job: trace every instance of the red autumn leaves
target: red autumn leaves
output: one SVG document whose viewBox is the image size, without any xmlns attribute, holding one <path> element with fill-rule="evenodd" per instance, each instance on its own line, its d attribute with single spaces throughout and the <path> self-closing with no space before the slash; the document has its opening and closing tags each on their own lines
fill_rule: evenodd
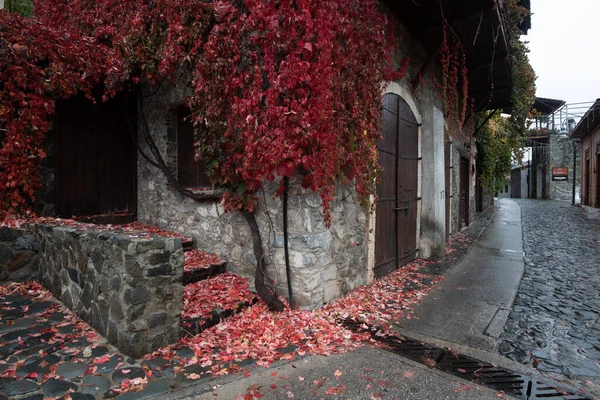
<svg viewBox="0 0 600 400">
<path fill-rule="evenodd" d="M 191 319 L 208 319 L 215 310 L 225 310 L 236 309 L 241 303 L 250 302 L 255 298 L 255 295 L 249 291 L 249 284 L 247 279 L 231 273 L 224 273 L 209 279 L 189 284 L 184 287 L 182 318 Z"/>
<path fill-rule="evenodd" d="M 92 88 L 100 83 L 104 85 L 103 99 L 109 98 L 129 84 L 156 83 L 164 79 L 176 79 L 193 90 L 189 100 L 202 135 L 198 135 L 197 152 L 210 166 L 213 183 L 225 189 L 224 203 L 227 209 L 253 209 L 256 203 L 254 195 L 264 183 L 300 172 L 306 176 L 302 185 L 320 193 L 328 224 L 330 205 L 338 182 L 353 183 L 363 199 L 374 193 L 377 164 L 375 145 L 378 140 L 381 114 L 381 84 L 388 75 L 395 40 L 393 35 L 386 36 L 387 22 L 376 1 L 326 0 L 315 2 L 245 0 L 241 6 L 238 1 L 200 2 L 188 0 L 159 0 L 148 2 L 133 0 L 109 0 L 101 2 L 54 0 L 38 0 L 34 18 L 24 18 L 5 12 L 0 13 L 0 37 L 5 45 L 0 48 L 0 125 L 4 138 L 0 152 L 0 218 L 26 208 L 40 186 L 40 164 L 44 156 L 44 136 L 50 129 L 55 99 L 83 92 L 90 96 Z"/>
<path fill-rule="evenodd" d="M 200 269 L 207 268 L 222 261 L 219 257 L 213 254 L 210 254 L 197 249 L 196 249 L 185 252 L 185 258 L 184 271 L 192 271 L 196 269 Z"/>
<path fill-rule="evenodd" d="M 427 277 L 418 271 L 427 262 L 418 260 L 371 285 L 362 287 L 318 310 L 309 311 L 288 309 L 281 313 L 270 312 L 264 303 L 260 302 L 206 330 L 197 336 L 181 339 L 179 343 L 158 350 L 145 358 L 163 357 L 171 361 L 175 356 L 175 349 L 182 345 L 190 347 L 195 353 L 191 358 L 180 359 L 181 365 L 175 367 L 175 372 L 194 364 L 210 367 L 210 373 L 220 376 L 240 369 L 234 365 L 246 359 L 256 360 L 258 365 L 267 366 L 277 360 L 292 359 L 298 355 L 311 354 L 328 355 L 351 350 L 363 345 L 370 335 L 354 333 L 342 327 L 338 322 L 349 317 L 379 324 L 384 327 L 393 320 L 410 317 L 411 308 L 432 288 L 422 282 Z M 184 298 L 188 308 L 183 312 L 189 314 L 195 312 L 199 315 L 208 312 L 209 307 L 204 308 L 203 303 L 210 304 L 210 309 L 217 307 L 227 307 L 233 299 L 247 299 L 252 296 L 246 279 L 230 274 L 225 274 L 212 281 L 215 287 L 202 289 L 207 297 L 203 299 L 199 292 L 187 291 Z M 89 348 L 96 346 L 101 338 L 86 324 L 80 321 L 70 312 L 64 311 L 67 316 L 65 322 L 52 327 L 47 331 L 53 333 L 52 342 L 59 343 L 76 338 L 84 338 L 84 347 L 69 349 L 75 361 L 90 352 Z M 53 297 L 37 283 L 0 285 L 0 298 L 16 292 L 41 301 Z M 140 390 L 146 384 L 147 378 L 138 381 L 126 382 L 117 391 Z M 73 334 L 60 334 L 56 326 L 74 324 L 76 328 Z M 85 374 L 94 373 L 94 368 L 107 361 L 107 357 L 103 355 L 95 359 L 91 369 Z M 19 365 L 12 365 L 0 375 L 6 377 L 13 376 Z M 38 378 L 43 382 L 56 376 L 56 367 L 47 374 Z M 338 385 L 330 389 L 335 392 L 345 390 Z M 408 281 L 413 289 L 404 290 Z M 334 376 L 339 377 L 341 371 L 335 371 Z M 147 377 L 151 377 L 151 371 L 146 370 Z M 217 292 L 225 292 L 222 296 Z"/>
</svg>

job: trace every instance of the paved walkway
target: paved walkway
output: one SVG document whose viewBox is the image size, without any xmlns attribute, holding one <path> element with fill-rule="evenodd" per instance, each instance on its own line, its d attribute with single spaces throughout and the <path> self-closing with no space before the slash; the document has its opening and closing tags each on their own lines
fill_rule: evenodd
<svg viewBox="0 0 600 400">
<path fill-rule="evenodd" d="M 339 354 L 328 357 L 314 356 L 268 369 L 254 370 L 250 376 L 240 377 L 215 387 L 212 391 L 204 394 L 191 391 L 187 393 L 174 393 L 166 399 L 196 399 L 208 400 L 215 399 L 243 399 L 248 393 L 261 395 L 263 400 L 301 399 L 336 399 L 369 400 L 394 399 L 417 400 L 476 400 L 508 398 L 491 389 L 441 372 L 378 348 L 365 347 L 346 354 Z"/>
<path fill-rule="evenodd" d="M 516 298 L 514 309 L 510 314 L 502 335 L 503 340 L 499 349 L 501 353 L 514 360 L 536 366 L 538 370 L 556 374 L 558 378 L 565 377 L 575 380 L 585 388 L 592 383 L 598 388 L 600 384 L 600 221 L 587 219 L 583 208 L 571 206 L 568 202 L 518 199 L 522 212 L 524 249 L 525 253 L 525 273 Z"/>
<path fill-rule="evenodd" d="M 598 393 L 597 370 L 600 353 L 598 312 L 600 308 L 600 234 L 598 221 L 586 221 L 581 209 L 554 202 L 516 201 L 503 199 L 498 202 L 496 214 L 466 256 L 446 273 L 445 278 L 414 312 L 420 318 L 402 322 L 401 330 L 416 333 L 414 337 L 523 373 L 530 373 L 528 366 L 537 366 L 540 371 L 556 371 L 558 377 L 571 376 L 588 392 Z M 22 295 L 12 295 L 0 301 L 0 320 L 12 323 L 0 325 L 0 376 L 17 363 L 19 368 L 0 380 L 0 400 L 8 398 L 40 400 L 46 397 L 59 398 L 71 390 L 73 400 L 101 398 L 126 378 L 147 377 L 150 382 L 144 392 L 122 394 L 121 399 L 155 398 L 211 398 L 232 399 L 257 394 L 267 399 L 296 398 L 324 398 L 371 399 L 394 398 L 419 399 L 471 399 L 498 398 L 499 393 L 376 348 L 366 347 L 355 352 L 328 357 L 314 356 L 274 365 L 268 369 L 245 363 L 241 373 L 217 379 L 198 379 L 193 377 L 204 370 L 197 365 L 184 366 L 193 353 L 189 348 L 179 348 L 173 360 L 131 360 L 119 353 L 85 325 L 75 320 L 70 312 L 54 300 Z M 498 350 L 514 360 L 527 363 L 524 367 L 498 355 L 472 349 Z M 519 286 L 524 267 L 521 229 L 525 238 L 525 277 Z M 53 377 L 41 385 L 43 375 Z"/>
<path fill-rule="evenodd" d="M 517 293 L 517 289 L 523 273 L 523 253 L 521 237 L 521 213 L 519 205 L 510 199 L 499 199 L 495 215 L 467 255 L 454 267 L 446 273 L 443 281 L 439 283 L 436 291 L 424 299 L 423 303 L 415 308 L 415 315 L 419 318 L 403 321 L 398 324 L 401 329 L 415 332 L 443 340 L 489 351 L 495 351 L 500 343 L 499 335 Z"/>
</svg>

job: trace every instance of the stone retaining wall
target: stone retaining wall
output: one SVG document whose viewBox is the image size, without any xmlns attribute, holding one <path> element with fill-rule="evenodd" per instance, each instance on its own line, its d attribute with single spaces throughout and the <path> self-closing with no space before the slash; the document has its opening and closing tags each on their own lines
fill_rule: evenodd
<svg viewBox="0 0 600 400">
<path fill-rule="evenodd" d="M 7 280 L 23 282 L 36 279 L 39 260 L 37 254 L 39 246 L 37 240 L 30 234 L 24 230 L 5 227 L 0 227 L 0 282 Z"/>
<path fill-rule="evenodd" d="M 181 239 L 161 237 L 145 238 L 130 234 L 87 228 L 83 230 L 70 227 L 45 225 L 30 226 L 40 244 L 39 281 L 56 295 L 61 301 L 123 352 L 137 358 L 167 344 L 179 340 L 180 318 L 182 303 L 182 282 L 184 259 Z"/>
</svg>

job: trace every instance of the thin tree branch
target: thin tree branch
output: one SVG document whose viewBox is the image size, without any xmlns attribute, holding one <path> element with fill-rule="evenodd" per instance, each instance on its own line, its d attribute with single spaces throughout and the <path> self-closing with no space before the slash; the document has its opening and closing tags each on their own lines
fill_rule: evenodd
<svg viewBox="0 0 600 400">
<path fill-rule="evenodd" d="M 280 312 L 284 310 L 284 305 L 277 297 L 277 296 L 266 287 L 264 283 L 264 255 L 260 233 L 256 219 L 254 214 L 246 210 L 241 210 L 242 214 L 246 220 L 250 228 L 253 240 L 253 249 L 257 264 L 255 272 L 255 287 L 260 296 L 267 304 L 270 310 Z"/>
</svg>

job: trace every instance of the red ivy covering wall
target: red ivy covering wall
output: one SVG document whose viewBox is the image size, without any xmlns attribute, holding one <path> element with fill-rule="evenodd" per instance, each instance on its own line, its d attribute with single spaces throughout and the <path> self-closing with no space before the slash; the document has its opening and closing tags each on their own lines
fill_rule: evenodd
<svg viewBox="0 0 600 400">
<path fill-rule="evenodd" d="M 39 186 L 39 165 L 44 156 L 42 145 L 44 135 L 49 129 L 54 99 L 82 91 L 89 93 L 92 87 L 102 81 L 106 87 L 105 98 L 122 89 L 124 84 L 155 83 L 166 78 L 182 80 L 195 89 L 189 100 L 198 129 L 197 142 L 198 156 L 207 161 L 213 182 L 227 190 L 224 201 L 228 209 L 243 208 L 252 211 L 256 201 L 254 195 L 263 183 L 298 173 L 304 175 L 302 186 L 320 193 L 328 223 L 328 209 L 338 182 L 353 182 L 363 199 L 374 191 L 377 163 L 376 143 L 379 138 L 382 82 L 386 79 L 399 79 L 404 71 L 392 72 L 393 35 L 386 35 L 389 23 L 378 9 L 376 0 L 233 0 L 206 2 L 201 0 L 101 0 L 92 2 L 81 0 L 38 1 L 35 5 L 36 19 L 26 19 L 0 10 L 0 172 L 0 208 L 4 214 L 24 209 Z"/>
</svg>

